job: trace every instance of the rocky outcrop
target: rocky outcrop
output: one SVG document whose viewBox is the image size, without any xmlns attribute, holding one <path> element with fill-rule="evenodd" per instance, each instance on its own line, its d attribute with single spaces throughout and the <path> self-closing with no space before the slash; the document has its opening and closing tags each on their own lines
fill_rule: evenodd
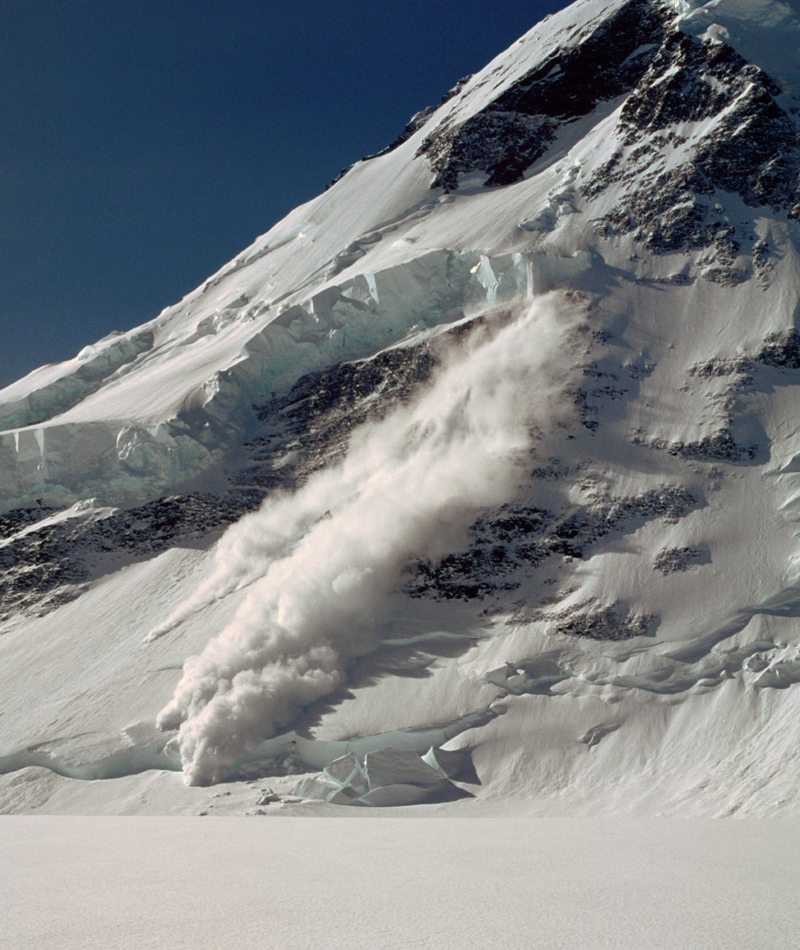
<svg viewBox="0 0 800 950">
<path fill-rule="evenodd" d="M 0 618 L 6 618 L 15 612 L 45 614 L 60 604 L 79 597 L 86 582 L 119 566 L 120 559 L 145 559 L 186 541 L 201 541 L 239 518 L 261 502 L 263 492 L 251 489 L 215 495 L 196 493 L 166 497 L 129 509 L 107 509 L 96 517 L 75 517 L 52 523 L 46 522 L 51 509 L 42 508 L 24 509 L 4 515 L 1 523 L 6 535 L 4 543 L 0 544 Z M 92 515 L 91 506 L 86 506 L 84 514 Z"/>
<path fill-rule="evenodd" d="M 782 90 L 765 72 L 745 60 L 727 44 L 693 38 L 676 29 L 666 34 L 664 42 L 622 106 L 618 122 L 619 148 L 583 188 L 584 197 L 596 198 L 611 185 L 630 184 L 623 203 L 595 223 L 601 233 L 634 233 L 656 254 L 714 246 L 721 265 L 704 276 L 726 283 L 737 282 L 737 273 L 731 266 L 741 243 L 749 236 L 736 230 L 717 210 L 714 199 L 721 192 L 736 194 L 750 207 L 766 205 L 795 219 L 800 213 L 797 188 L 800 183 L 800 129 L 795 119 L 777 102 Z M 689 123 L 702 121 L 709 125 L 700 138 L 687 138 L 681 131 Z M 747 279 L 749 273 L 741 270 L 738 280 Z"/>
<path fill-rule="evenodd" d="M 435 173 L 432 187 L 452 191 L 458 188 L 461 177 L 477 172 L 486 173 L 486 185 L 507 185 L 519 180 L 527 169 L 542 155 L 564 124 L 592 112 L 598 105 L 624 93 L 640 80 L 657 48 L 657 40 L 663 34 L 667 13 L 647 0 L 630 0 L 577 45 L 558 49 L 479 112 L 461 123 L 444 120 L 431 131 L 417 152 L 426 157 Z"/>
<path fill-rule="evenodd" d="M 630 498 L 602 499 L 592 504 L 571 507 L 559 512 L 510 505 L 477 521 L 471 530 L 471 545 L 467 551 L 445 557 L 438 565 L 419 563 L 405 588 L 415 597 L 428 596 L 438 600 L 482 600 L 501 593 L 518 590 L 522 580 L 553 556 L 580 559 L 589 556 L 597 543 L 612 532 L 629 533 L 651 519 L 678 520 L 702 504 L 701 499 L 684 488 L 664 487 Z M 615 630 L 621 626 L 614 620 Z"/>
</svg>

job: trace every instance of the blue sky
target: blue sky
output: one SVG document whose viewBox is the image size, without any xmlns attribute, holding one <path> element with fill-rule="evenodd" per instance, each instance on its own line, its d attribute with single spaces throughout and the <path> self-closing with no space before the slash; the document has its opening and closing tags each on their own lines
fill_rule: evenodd
<svg viewBox="0 0 800 950">
<path fill-rule="evenodd" d="M 406 0 L 400 5 L 361 1 L 276 3 L 270 0 L 4 0 L 0 9 L 0 316 L 0 387 L 42 364 L 66 359 L 113 329 L 128 330 L 175 302 L 298 204 L 317 195 L 342 167 L 389 144 L 414 112 L 435 101 L 462 76 L 478 70 L 546 14 L 567 5 L 559 0 Z"/>
</svg>

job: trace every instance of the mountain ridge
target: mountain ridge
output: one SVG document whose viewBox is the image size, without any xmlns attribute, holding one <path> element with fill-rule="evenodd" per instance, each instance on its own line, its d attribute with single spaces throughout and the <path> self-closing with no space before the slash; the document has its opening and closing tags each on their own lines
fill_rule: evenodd
<svg viewBox="0 0 800 950">
<path fill-rule="evenodd" d="M 647 0 L 582 0 L 533 29 L 434 108 L 415 117 L 394 145 L 346 170 L 326 192 L 291 214 L 177 305 L 133 332 L 108 337 L 69 364 L 46 368 L 0 393 L 4 687 L 13 698 L 0 727 L 9 791 L 22 775 L 57 810 L 82 796 L 30 769 L 32 747 L 140 789 L 136 762 L 165 770 L 146 782 L 174 802 L 178 769 L 207 804 L 203 787 L 224 781 L 247 808 L 248 781 L 275 779 L 279 807 L 395 804 L 451 795 L 444 785 L 374 795 L 355 765 L 351 785 L 324 773 L 301 786 L 319 804 L 284 804 L 296 774 L 327 768 L 336 756 L 372 754 L 389 747 L 422 756 L 430 745 L 469 753 L 482 785 L 440 805 L 456 813 L 473 808 L 528 807 L 545 813 L 773 814 L 796 811 L 797 683 L 797 301 L 800 300 L 800 105 L 790 89 L 793 63 L 772 52 L 776 79 L 732 46 L 758 47 L 767 22 L 795 30 L 796 10 L 774 1 L 663 4 Z M 14 691 L 19 669 L 34 668 L 52 698 L 40 712 L 24 691 Z M 59 659 L 52 670 L 36 662 L 36 642 Z M 95 732 L 105 757 L 79 737 Z"/>
</svg>

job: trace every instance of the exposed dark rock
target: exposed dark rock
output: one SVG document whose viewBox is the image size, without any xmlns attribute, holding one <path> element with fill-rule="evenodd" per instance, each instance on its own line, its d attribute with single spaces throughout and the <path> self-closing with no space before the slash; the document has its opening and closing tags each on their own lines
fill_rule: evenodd
<svg viewBox="0 0 800 950">
<path fill-rule="evenodd" d="M 615 605 L 611 607 L 587 609 L 585 605 L 557 618 L 556 631 L 563 635 L 575 636 L 598 640 L 623 640 L 641 636 L 653 636 L 658 623 L 657 618 L 651 615 L 644 616 L 630 613 L 624 606 Z"/>
<path fill-rule="evenodd" d="M 570 468 L 558 459 L 550 459 L 548 464 L 534 468 L 531 473 L 531 478 L 554 481 L 567 477 L 570 473 Z"/>
<path fill-rule="evenodd" d="M 723 43 L 704 42 L 677 31 L 670 32 L 621 109 L 619 128 L 623 145 L 583 189 L 584 196 L 593 199 L 613 183 L 632 183 L 623 205 L 593 224 L 601 234 L 634 233 L 656 254 L 715 246 L 717 265 L 702 273 L 706 279 L 733 285 L 751 277 L 749 266 L 734 266 L 738 245 L 732 224 L 715 215 L 709 199 L 719 192 L 738 194 L 751 207 L 767 205 L 792 217 L 800 216 L 800 128 L 776 101 L 781 91 L 772 78 Z M 716 122 L 677 167 L 668 167 L 664 157 L 669 149 L 687 144 L 671 130 L 677 124 L 716 118 Z M 756 253 L 760 277 L 768 273 L 768 250 L 762 245 Z"/>
<path fill-rule="evenodd" d="M 198 541 L 236 520 L 260 503 L 264 493 L 251 488 L 218 495 L 196 493 L 162 498 L 134 508 L 118 510 L 101 520 L 69 519 L 34 530 L 0 548 L 0 617 L 8 616 L 12 611 L 45 613 L 61 603 L 74 599 L 83 591 L 85 582 L 103 572 L 101 560 L 105 556 L 125 555 L 136 559 L 149 557 L 178 544 Z"/>
<path fill-rule="evenodd" d="M 370 360 L 341 363 L 327 369 L 303 376 L 281 400 L 271 402 L 258 410 L 259 417 L 265 419 L 277 413 L 283 413 L 297 426 L 307 430 L 309 426 L 334 411 L 350 413 L 369 397 L 380 405 L 380 411 L 385 412 L 390 406 L 408 398 L 416 386 L 428 380 L 437 360 L 425 346 L 392 349 L 382 353 Z M 375 411 L 362 407 L 365 416 Z"/>
<path fill-rule="evenodd" d="M 43 506 L 15 509 L 0 516 L 0 539 L 5 539 L 55 513 L 59 509 Z"/>
<path fill-rule="evenodd" d="M 446 133 L 436 133 L 425 140 L 419 151 L 429 159 L 436 174 L 432 187 L 451 192 L 458 188 L 460 176 L 477 171 L 487 172 L 486 185 L 506 185 L 520 179 L 524 171 L 543 154 L 555 136 L 558 124 L 545 116 L 528 116 L 496 110 L 484 110 Z"/>
<path fill-rule="evenodd" d="M 664 448 L 672 455 L 705 462 L 720 462 L 739 463 L 753 461 L 758 456 L 758 447 L 754 445 L 742 446 L 736 443 L 730 430 L 725 428 L 713 434 L 694 442 L 686 443 L 681 442 L 660 444 L 653 446 Z"/>
<path fill-rule="evenodd" d="M 748 372 L 752 365 L 752 361 L 745 358 L 731 360 L 712 359 L 690 367 L 688 371 L 689 376 L 701 378 L 713 378 L 730 376 Z"/>
<path fill-rule="evenodd" d="M 635 284 L 650 285 L 660 285 L 689 286 L 695 282 L 695 278 L 688 275 L 680 273 L 662 277 L 632 277 L 628 275 L 621 275 L 623 279 Z M 632 375 L 632 378 L 644 378 L 641 376 Z M 634 368 L 634 374 L 638 371 Z"/>
<path fill-rule="evenodd" d="M 616 98 L 637 83 L 645 73 L 664 35 L 666 14 L 658 5 L 645 0 L 630 0 L 611 17 L 601 22 L 592 34 L 583 38 L 577 46 L 555 50 L 543 63 L 504 92 L 494 103 L 494 107 L 527 115 L 544 115 L 563 120 L 575 119 L 593 112 L 598 103 Z"/>
<path fill-rule="evenodd" d="M 667 14 L 647 0 L 630 0 L 616 14 L 604 21 L 577 46 L 555 50 L 544 62 L 507 89 L 483 110 L 460 124 L 441 123 L 425 140 L 417 153 L 427 157 L 435 174 L 433 186 L 452 191 L 458 188 L 460 176 L 476 172 L 486 172 L 488 185 L 507 185 L 520 179 L 525 171 L 542 155 L 563 124 L 592 112 L 599 103 L 616 98 L 637 83 L 645 72 L 663 34 Z"/>
<path fill-rule="evenodd" d="M 763 347 L 755 357 L 755 361 L 761 365 L 791 369 L 800 369 L 800 334 L 796 329 L 792 328 L 782 333 L 773 333 L 768 336 Z"/>
<path fill-rule="evenodd" d="M 591 431 L 597 430 L 599 422 L 598 416 L 601 402 L 614 401 L 624 398 L 628 390 L 615 384 L 618 378 L 615 374 L 602 371 L 597 368 L 596 364 L 592 363 L 585 367 L 583 371 L 584 376 L 597 381 L 596 385 L 579 387 L 574 393 L 574 401 L 582 424 Z"/>
<path fill-rule="evenodd" d="M 800 369 L 800 334 L 794 327 L 784 331 L 769 334 L 761 347 L 753 356 L 744 356 L 733 359 L 712 359 L 689 368 L 688 372 L 690 376 L 704 378 L 738 376 L 745 378 L 749 383 L 753 383 L 752 374 L 758 366 L 762 366 L 792 370 Z"/>
<path fill-rule="evenodd" d="M 369 360 L 343 363 L 302 377 L 286 396 L 256 408 L 257 415 L 264 424 L 264 431 L 247 445 L 253 462 L 234 476 L 237 483 L 258 485 L 268 488 L 296 485 L 317 469 L 343 456 L 352 430 L 368 420 L 379 421 L 391 409 L 409 398 L 417 387 L 427 382 L 439 360 L 426 344 L 389 350 Z"/>
<path fill-rule="evenodd" d="M 638 436 L 634 441 L 680 457 L 705 462 L 724 462 L 736 464 L 760 463 L 766 459 L 758 444 L 741 445 L 736 441 L 732 429 L 739 413 L 738 397 L 742 393 L 780 384 L 780 375 L 776 381 L 775 373 L 765 376 L 763 368 L 787 371 L 785 383 L 792 382 L 791 372 L 800 369 L 800 334 L 794 327 L 784 331 L 770 333 L 754 354 L 728 359 L 713 358 L 689 367 L 687 373 L 693 379 L 729 379 L 725 390 L 712 398 L 722 412 L 721 427 L 714 433 L 694 442 L 671 442 L 661 439 L 647 441 Z"/>
<path fill-rule="evenodd" d="M 632 531 L 648 520 L 658 517 L 675 521 L 701 505 L 701 501 L 685 488 L 663 487 L 634 497 L 601 500 L 593 504 L 556 513 L 541 509 L 508 505 L 478 520 L 471 530 L 471 545 L 467 551 L 445 557 L 437 566 L 422 561 L 416 565 L 405 589 L 414 597 L 430 596 L 442 600 L 482 600 L 495 594 L 517 590 L 522 580 L 547 559 L 554 556 L 581 559 L 588 555 L 599 540 L 611 533 Z"/>
<path fill-rule="evenodd" d="M 759 280 L 762 286 L 768 284 L 775 267 L 776 259 L 775 248 L 766 240 L 762 239 L 754 242 L 752 249 L 752 261 Z"/>
<path fill-rule="evenodd" d="M 780 94 L 780 87 L 757 67 L 748 63 L 731 47 L 723 43 L 704 43 L 676 29 L 667 33 L 661 46 L 651 59 L 648 68 L 621 109 L 621 125 L 628 131 L 624 141 L 630 145 L 640 141 L 642 134 L 663 131 L 678 123 L 693 122 L 714 117 L 727 108 L 741 94 L 749 92 L 750 83 L 759 83 L 758 102 L 763 94 L 773 97 Z"/>
<path fill-rule="evenodd" d="M 386 350 L 367 360 L 344 362 L 302 377 L 285 396 L 253 408 L 263 427 L 247 446 L 252 462 L 233 477 L 239 485 L 258 485 L 266 488 L 296 486 L 318 469 L 342 457 L 347 447 L 351 431 L 367 421 L 380 421 L 393 409 L 407 400 L 430 380 L 440 361 L 440 348 L 463 340 L 477 328 L 489 326 L 502 327 L 511 317 L 511 310 L 500 308 L 490 314 L 455 323 L 432 343 L 425 342 Z"/>
<path fill-rule="evenodd" d="M 735 286 L 749 280 L 752 275 L 750 269 L 745 266 L 740 267 L 728 265 L 709 268 L 703 271 L 702 275 L 704 279 L 726 286 Z"/>
<path fill-rule="evenodd" d="M 678 547 L 674 548 L 663 549 L 657 553 L 653 563 L 655 569 L 665 574 L 687 571 L 694 566 L 711 563 L 711 558 L 707 547 Z"/>
</svg>

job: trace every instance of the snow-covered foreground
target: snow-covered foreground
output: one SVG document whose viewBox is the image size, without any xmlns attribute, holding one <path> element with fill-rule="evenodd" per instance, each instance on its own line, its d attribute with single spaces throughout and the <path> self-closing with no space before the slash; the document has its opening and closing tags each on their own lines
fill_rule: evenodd
<svg viewBox="0 0 800 950">
<path fill-rule="evenodd" d="M 0 820 L 0 939 L 5 950 L 76 950 L 99 946 L 106 950 L 279 948 L 283 950 L 380 948 L 471 950 L 532 948 L 598 950 L 688 950 L 789 950 L 800 938 L 796 910 L 800 889 L 800 823 L 793 821 L 436 819 L 417 821 L 372 816 L 363 820 L 98 818 L 7 817 Z"/>
</svg>

